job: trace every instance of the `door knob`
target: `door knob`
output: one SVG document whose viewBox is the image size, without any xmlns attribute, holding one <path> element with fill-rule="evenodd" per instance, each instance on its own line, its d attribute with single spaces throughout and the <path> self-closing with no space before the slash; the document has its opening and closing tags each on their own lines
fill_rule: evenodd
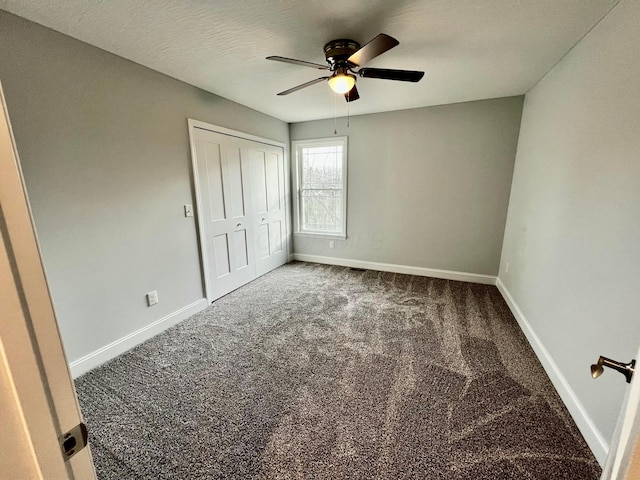
<svg viewBox="0 0 640 480">
<path fill-rule="evenodd" d="M 598 378 L 604 371 L 605 366 L 613 369 L 621 373 L 625 376 L 627 384 L 630 382 L 634 372 L 636 360 L 635 359 L 626 364 L 601 356 L 600 356 L 596 364 L 591 365 L 591 374 L 594 379 Z"/>
</svg>

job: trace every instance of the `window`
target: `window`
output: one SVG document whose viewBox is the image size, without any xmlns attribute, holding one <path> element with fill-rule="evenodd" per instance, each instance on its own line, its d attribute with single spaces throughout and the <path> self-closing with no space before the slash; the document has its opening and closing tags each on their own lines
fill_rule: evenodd
<svg viewBox="0 0 640 480">
<path fill-rule="evenodd" d="M 347 137 L 333 137 L 335 138 L 299 141 L 292 142 L 295 157 L 297 189 L 296 202 L 296 233 L 323 237 L 346 238 L 347 164 Z"/>
</svg>

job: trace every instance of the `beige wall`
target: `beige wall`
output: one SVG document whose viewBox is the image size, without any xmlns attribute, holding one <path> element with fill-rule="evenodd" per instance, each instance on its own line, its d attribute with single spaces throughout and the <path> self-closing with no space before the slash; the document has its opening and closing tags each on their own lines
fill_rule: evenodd
<svg viewBox="0 0 640 480">
<path fill-rule="evenodd" d="M 345 118 L 338 119 L 338 135 L 348 135 L 348 186 L 347 241 L 336 241 L 336 249 L 329 249 L 327 239 L 294 238 L 294 253 L 316 255 L 481 274 L 497 275 L 498 269 L 522 107 L 522 97 L 506 98 L 352 117 L 347 130 Z M 331 137 L 334 131 L 334 119 L 291 124 L 291 140 Z"/>
<path fill-rule="evenodd" d="M 0 10 L 0 78 L 4 88 L 58 320 L 69 360 L 73 361 L 203 298 L 195 218 L 184 218 L 183 204 L 194 204 L 187 122 L 188 117 L 288 143 L 288 124 L 180 82 L 96 48 Z M 157 289 L 161 303 L 151 308 L 146 306 L 145 293 Z"/>
<path fill-rule="evenodd" d="M 611 437 L 627 384 L 621 375 L 609 370 L 595 382 L 589 375 L 589 365 L 602 355 L 627 362 L 636 353 L 640 339 L 640 54 L 640 2 L 623 0 L 558 64 L 526 95 L 499 276 L 584 409 L 587 418 L 607 443 Z"/>
</svg>

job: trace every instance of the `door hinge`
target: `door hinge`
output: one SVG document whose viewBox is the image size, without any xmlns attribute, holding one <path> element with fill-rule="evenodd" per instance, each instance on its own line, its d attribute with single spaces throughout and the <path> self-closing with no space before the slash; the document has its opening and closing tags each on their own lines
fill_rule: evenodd
<svg viewBox="0 0 640 480">
<path fill-rule="evenodd" d="M 58 438 L 64 460 L 67 461 L 86 446 L 88 435 L 87 429 L 84 423 L 81 423 L 65 433 Z"/>
</svg>

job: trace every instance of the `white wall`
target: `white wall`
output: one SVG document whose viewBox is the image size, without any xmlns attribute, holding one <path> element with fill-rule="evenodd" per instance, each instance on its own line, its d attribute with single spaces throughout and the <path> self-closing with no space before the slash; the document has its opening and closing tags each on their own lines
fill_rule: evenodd
<svg viewBox="0 0 640 480">
<path fill-rule="evenodd" d="M 602 355 L 627 362 L 636 353 L 640 338 L 640 2 L 623 0 L 526 95 L 499 277 L 549 356 L 547 360 L 557 366 L 556 381 L 564 382 L 565 400 L 577 414 L 581 404 L 583 419 L 577 419 L 598 458 L 602 461 L 616 421 L 626 387 L 623 376 L 610 370 L 595 382 L 589 375 L 589 365 Z M 574 402 L 566 393 L 575 394 Z"/>
<path fill-rule="evenodd" d="M 23 168 L 53 299 L 68 358 L 72 362 L 138 330 L 143 329 L 204 297 L 195 221 L 184 217 L 183 204 L 194 204 L 187 122 L 188 117 L 287 143 L 288 124 L 180 82 L 106 52 L 0 10 L 2 45 L 0 52 L 0 74 Z M 159 305 L 147 308 L 144 294 L 158 289 Z M 125 346 L 135 343 L 133 338 Z"/>
<path fill-rule="evenodd" d="M 336 241 L 336 249 L 328 249 L 328 240 L 296 236 L 293 241 L 295 254 L 327 256 L 338 258 L 489 275 L 497 275 L 522 109 L 522 97 L 505 98 L 352 117 L 347 130 L 345 117 L 338 119 L 338 135 L 348 135 L 348 186 L 347 241 Z M 334 133 L 334 119 L 291 124 L 290 131 L 291 140 L 330 137 Z"/>
</svg>

